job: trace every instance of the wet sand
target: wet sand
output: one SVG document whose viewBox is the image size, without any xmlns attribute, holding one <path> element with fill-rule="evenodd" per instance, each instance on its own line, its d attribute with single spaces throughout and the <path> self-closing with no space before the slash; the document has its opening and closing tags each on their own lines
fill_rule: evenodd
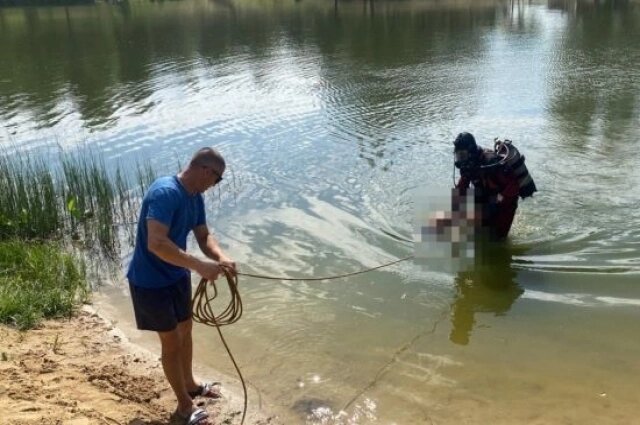
<svg viewBox="0 0 640 425">
<path fill-rule="evenodd" d="M 164 378 L 158 358 L 127 341 L 122 332 L 86 307 L 74 318 L 44 322 L 38 329 L 22 332 L 0 325 L 0 425 L 54 424 L 77 425 L 100 424 L 156 425 L 167 424 L 169 416 L 175 407 L 173 395 Z M 243 396 L 224 386 L 222 400 L 207 402 L 204 406 L 215 424 L 240 424 Z M 244 424 L 259 425 L 276 425 L 281 423 L 276 417 L 251 406 Z M 212 380 L 221 380 L 216 377 L 207 377 Z"/>
</svg>

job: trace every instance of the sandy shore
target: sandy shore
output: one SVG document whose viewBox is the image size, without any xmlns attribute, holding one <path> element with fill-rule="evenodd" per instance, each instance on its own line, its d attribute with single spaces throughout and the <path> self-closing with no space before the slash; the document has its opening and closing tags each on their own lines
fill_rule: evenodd
<svg viewBox="0 0 640 425">
<path fill-rule="evenodd" d="M 161 366 L 157 358 L 127 342 L 122 333 L 96 314 L 86 309 L 71 319 L 46 321 L 38 329 L 22 332 L 0 325 L 0 425 L 80 425 L 97 424 L 160 425 L 167 424 L 170 413 L 175 407 L 173 395 L 164 379 Z M 223 387 L 223 399 L 205 404 L 215 424 L 239 424 L 242 411 L 242 394 L 228 397 L 228 389 Z M 281 424 L 278 419 L 263 412 L 249 411 L 244 424 L 259 425 L 272 425 Z"/>
</svg>

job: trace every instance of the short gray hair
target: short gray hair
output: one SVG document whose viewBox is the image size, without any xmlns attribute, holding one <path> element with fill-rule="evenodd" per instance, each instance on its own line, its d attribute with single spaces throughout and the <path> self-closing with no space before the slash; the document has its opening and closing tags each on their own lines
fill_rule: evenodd
<svg viewBox="0 0 640 425">
<path fill-rule="evenodd" d="M 223 170 L 226 168 L 226 163 L 224 159 L 220 153 L 216 150 L 210 147 L 205 147 L 198 150 L 193 156 L 189 164 L 191 167 L 200 166 L 212 167 L 216 165 L 222 166 Z"/>
</svg>

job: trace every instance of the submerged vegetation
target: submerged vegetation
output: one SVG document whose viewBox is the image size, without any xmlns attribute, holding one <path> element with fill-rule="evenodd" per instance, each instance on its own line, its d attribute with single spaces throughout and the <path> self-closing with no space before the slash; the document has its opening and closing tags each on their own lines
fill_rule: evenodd
<svg viewBox="0 0 640 425">
<path fill-rule="evenodd" d="M 80 255 L 89 251 L 94 258 L 117 258 L 122 242 L 131 242 L 138 208 L 137 201 L 155 176 L 150 166 L 137 166 L 133 185 L 119 166 L 113 174 L 108 173 L 105 164 L 95 156 L 63 154 L 52 164 L 43 158 L 34 159 L 17 154 L 1 153 L 0 158 L 0 322 L 12 324 L 22 329 L 32 327 L 42 318 L 68 316 L 76 305 L 87 299 L 86 266 Z"/>
</svg>

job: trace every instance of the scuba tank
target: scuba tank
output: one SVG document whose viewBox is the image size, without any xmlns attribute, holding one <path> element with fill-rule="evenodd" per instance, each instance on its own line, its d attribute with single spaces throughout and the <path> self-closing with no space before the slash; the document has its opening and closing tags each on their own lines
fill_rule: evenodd
<svg viewBox="0 0 640 425">
<path fill-rule="evenodd" d="M 529 173 L 525 163 L 525 158 L 512 143 L 512 141 L 507 139 L 503 141 L 496 138 L 494 141 L 494 151 L 499 158 L 499 163 L 513 171 L 519 183 L 519 196 L 524 199 L 533 195 L 537 190 L 535 183 Z"/>
</svg>

